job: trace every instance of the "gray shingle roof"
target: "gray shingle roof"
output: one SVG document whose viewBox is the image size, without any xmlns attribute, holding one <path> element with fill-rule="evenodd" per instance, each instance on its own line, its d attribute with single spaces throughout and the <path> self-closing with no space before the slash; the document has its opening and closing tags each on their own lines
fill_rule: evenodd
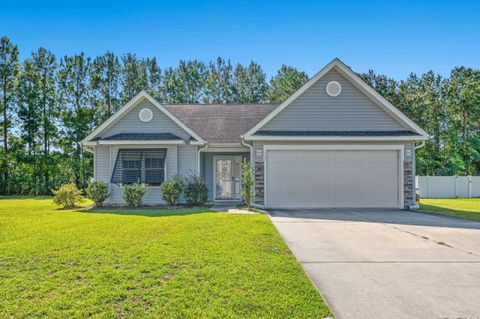
<svg viewBox="0 0 480 319">
<path fill-rule="evenodd" d="M 120 133 L 114 135 L 102 138 L 99 139 L 101 140 L 182 140 L 181 138 L 171 133 Z"/>
<path fill-rule="evenodd" d="M 205 140 L 211 143 L 239 143 L 241 134 L 242 136 L 247 132 L 278 106 L 275 104 L 220 104 L 216 105 L 204 104 L 191 104 L 185 105 L 167 104 L 163 104 L 169 111 L 187 126 Z"/>
<path fill-rule="evenodd" d="M 351 137 L 360 136 L 419 136 L 419 134 L 414 132 L 405 130 L 406 131 L 272 131 L 262 130 L 257 132 L 253 135 L 272 136 L 348 136 L 353 136 Z"/>
</svg>

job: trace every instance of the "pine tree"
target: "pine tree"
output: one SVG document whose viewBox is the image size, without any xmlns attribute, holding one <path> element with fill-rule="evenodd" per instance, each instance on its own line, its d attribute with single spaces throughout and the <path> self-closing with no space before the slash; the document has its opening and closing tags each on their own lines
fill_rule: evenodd
<svg viewBox="0 0 480 319">
<path fill-rule="evenodd" d="M 18 115 L 20 131 L 20 136 L 25 144 L 26 152 L 23 156 L 24 168 L 29 170 L 31 173 L 27 175 L 29 179 L 21 186 L 25 193 L 31 194 L 35 194 L 39 192 L 38 177 L 38 158 L 39 142 L 41 138 L 40 130 L 42 117 L 41 109 L 38 107 L 40 102 L 39 87 L 40 74 L 31 59 L 28 59 L 23 62 L 21 75 L 19 80 L 18 95 Z"/>
<path fill-rule="evenodd" d="M 43 184 L 43 193 L 47 194 L 50 193 L 50 172 L 52 168 L 52 164 L 50 156 L 50 151 L 56 135 L 56 127 L 58 115 L 58 110 L 56 86 L 56 78 L 55 76 L 57 65 L 55 57 L 51 52 L 43 48 L 39 48 L 36 52 L 32 53 L 32 61 L 37 79 L 35 82 L 38 95 L 38 100 L 34 102 L 41 112 L 41 116 L 40 126 L 42 133 L 42 148 L 41 165 L 44 179 Z"/>
<path fill-rule="evenodd" d="M 209 63 L 206 80 L 204 102 L 207 103 L 229 103 L 233 102 L 233 68 L 229 59 L 226 61 L 219 56 L 214 62 L 212 61 Z"/>
<path fill-rule="evenodd" d="M 385 75 L 377 74 L 372 70 L 370 70 L 366 73 L 358 74 L 363 80 L 384 97 L 391 103 L 394 105 L 398 105 L 399 103 L 398 94 L 397 89 L 398 91 L 398 83 L 393 79 Z"/>
<path fill-rule="evenodd" d="M 0 108 L 2 116 L 3 144 L 3 150 L 1 158 L 1 165 L 3 171 L 2 178 L 0 185 L 0 192 L 4 193 L 8 190 L 9 184 L 9 146 L 8 142 L 9 138 L 9 129 L 11 125 L 11 115 L 16 96 L 16 88 L 19 70 L 18 55 L 18 50 L 17 46 L 12 44 L 8 37 L 1 37 L 0 42 Z"/>
<path fill-rule="evenodd" d="M 207 69 L 204 63 L 196 60 L 191 61 L 187 61 L 181 60 L 177 69 L 177 74 L 179 81 L 182 84 L 177 88 L 181 90 L 180 93 L 181 103 L 197 103 L 201 102 L 204 96 L 207 74 Z"/>
<path fill-rule="evenodd" d="M 92 67 L 90 71 L 90 81 L 92 90 L 91 94 L 93 99 L 92 103 L 96 109 L 97 119 L 96 124 L 99 125 L 115 112 L 121 105 L 120 101 L 121 67 L 119 60 L 112 52 L 108 52 L 103 55 L 97 57 L 93 60 Z"/>
<path fill-rule="evenodd" d="M 180 103 L 184 102 L 184 100 L 181 81 L 179 77 L 178 73 L 176 69 L 172 67 L 169 67 L 163 70 L 163 85 L 161 91 L 161 102 L 166 103 Z"/>
<path fill-rule="evenodd" d="M 87 177 L 91 175 L 90 163 L 91 161 L 91 155 L 87 154 L 81 144 L 81 140 L 93 129 L 95 110 L 90 106 L 91 96 L 89 78 L 91 67 L 90 59 L 85 57 L 83 53 L 69 57 L 65 56 L 61 61 L 60 69 L 58 73 L 60 96 L 64 108 L 61 113 L 62 122 L 65 130 L 64 135 L 63 147 L 66 154 L 70 155 L 73 174 L 73 178 L 77 186 L 84 188 L 86 187 Z"/>
<path fill-rule="evenodd" d="M 282 65 L 280 69 L 275 76 L 271 79 L 270 83 L 270 87 L 267 92 L 266 96 L 271 103 L 281 103 L 294 93 L 298 89 L 308 80 L 308 76 L 305 72 L 299 71 L 295 68 L 284 65 Z"/>
<path fill-rule="evenodd" d="M 161 101 L 162 99 L 162 92 L 163 78 L 162 71 L 157 62 L 156 57 L 151 59 L 146 59 L 144 63 L 146 64 L 146 88 L 147 92 L 155 98 Z"/>
<path fill-rule="evenodd" d="M 128 53 L 122 56 L 122 86 L 123 90 L 121 95 L 122 103 L 125 104 L 134 97 L 140 92 L 147 89 L 147 75 L 146 64 L 144 61 L 138 60 L 135 54 Z"/>
<path fill-rule="evenodd" d="M 266 101 L 266 92 L 268 87 L 266 81 L 266 76 L 259 64 L 252 61 L 246 68 L 237 63 L 234 73 L 234 99 L 236 103 L 262 103 Z"/>
<path fill-rule="evenodd" d="M 458 174 L 475 174 L 480 166 L 480 84 L 480 70 L 462 67 L 458 67 L 453 69 L 447 85 L 449 113 L 453 132 L 456 132 L 456 141 L 457 151 L 453 153 L 459 154 L 463 160 L 465 166 L 463 171 L 455 172 Z"/>
</svg>

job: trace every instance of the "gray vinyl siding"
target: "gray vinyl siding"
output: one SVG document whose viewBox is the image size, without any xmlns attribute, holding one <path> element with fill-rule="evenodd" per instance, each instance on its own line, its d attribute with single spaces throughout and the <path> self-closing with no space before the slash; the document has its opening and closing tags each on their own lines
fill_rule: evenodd
<svg viewBox="0 0 480 319">
<path fill-rule="evenodd" d="M 375 130 L 379 131 L 386 130 L 406 130 L 403 126 L 388 114 L 357 88 L 337 71 L 334 68 L 318 81 L 265 125 L 260 130 L 278 130 L 301 131 L 309 130 L 326 131 L 335 131 L 344 130 L 348 131 L 361 130 Z M 329 81 L 338 81 L 342 87 L 342 91 L 340 95 L 336 97 L 331 97 L 326 94 L 325 87 Z"/>
<path fill-rule="evenodd" d="M 186 145 L 178 146 L 177 153 L 178 151 L 178 174 L 186 177 L 193 174 L 198 173 L 197 160 L 197 146 Z"/>
<path fill-rule="evenodd" d="M 175 175 L 181 175 L 185 177 L 197 171 L 197 146 L 189 145 L 169 145 L 147 146 L 142 145 L 141 148 L 167 148 L 166 167 L 166 172 L 165 179 L 169 179 Z M 137 146 L 130 145 L 120 146 L 98 146 L 95 150 L 95 169 L 96 173 L 95 180 L 103 181 L 109 183 L 111 178 L 112 173 L 115 166 L 118 150 L 124 148 L 140 148 Z M 163 204 L 162 196 L 159 187 L 148 187 L 147 192 L 144 198 L 144 203 L 148 205 Z M 110 196 L 108 200 L 108 204 L 125 205 L 123 198 L 123 192 L 120 185 L 110 184 Z"/>
<path fill-rule="evenodd" d="M 122 118 L 102 134 L 102 138 L 121 133 L 172 133 L 187 141 L 191 135 L 163 113 L 148 100 L 144 100 L 138 105 L 132 109 Z M 153 117 L 151 121 L 146 123 L 141 121 L 139 118 L 139 111 L 144 108 L 149 108 L 153 113 Z"/>
<path fill-rule="evenodd" d="M 111 175 L 110 166 L 110 151 L 108 146 L 97 146 L 94 151 L 95 153 L 95 163 L 94 161 L 95 169 L 95 177 L 94 175 L 95 180 L 106 182 L 109 183 Z"/>
<path fill-rule="evenodd" d="M 208 189 L 208 201 L 213 201 L 213 189 L 214 189 L 213 185 L 214 181 L 213 170 L 213 156 L 242 156 L 242 164 L 245 157 L 248 161 L 250 157 L 250 152 L 239 152 L 223 153 L 207 152 L 205 153 L 201 153 L 201 175 L 204 180 L 206 185 Z"/>
</svg>

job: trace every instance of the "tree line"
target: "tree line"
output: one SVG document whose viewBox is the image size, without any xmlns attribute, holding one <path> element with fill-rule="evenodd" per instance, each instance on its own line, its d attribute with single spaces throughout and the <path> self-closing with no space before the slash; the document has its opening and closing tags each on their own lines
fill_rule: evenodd
<svg viewBox="0 0 480 319">
<path fill-rule="evenodd" d="M 453 68 L 448 78 L 444 78 L 431 70 L 422 75 L 411 73 L 406 80 L 397 81 L 384 75 L 378 75 L 371 70 L 367 73 L 360 75 L 365 81 L 430 134 L 432 138 L 426 142 L 425 147 L 418 149 L 416 160 L 417 175 L 480 175 L 480 70 L 461 66 Z"/>
<path fill-rule="evenodd" d="M 58 58 L 46 48 L 40 48 L 32 53 L 29 57 L 20 62 L 18 46 L 3 36 L 0 41 L 0 124 L 1 139 L 0 156 L 0 194 L 49 194 L 61 184 L 72 182 L 84 189 L 93 172 L 91 154 L 81 147 L 80 140 L 143 89 L 162 103 L 280 103 L 308 80 L 307 74 L 284 64 L 270 80 L 257 62 L 244 65 L 220 58 L 207 62 L 195 60 L 180 60 L 178 65 L 161 68 L 156 58 L 138 58 L 135 54 L 129 53 L 118 56 L 111 52 L 91 58 L 82 53 Z M 480 70 L 458 67 L 452 70 L 450 77 L 444 78 L 432 71 L 420 76 L 412 73 L 406 80 L 398 81 L 371 71 L 359 75 L 369 84 L 434 136 L 417 154 L 417 173 L 423 175 L 480 174 Z"/>
<path fill-rule="evenodd" d="M 261 103 L 268 102 L 279 103 L 308 80 L 307 74 L 288 66 L 282 66 L 275 77 L 268 81 L 265 73 L 259 64 L 252 61 L 248 65 L 234 64 L 229 60 L 218 58 L 207 63 L 198 60 L 180 61 L 176 67 L 160 68 L 156 58 L 141 59 L 131 52 L 118 57 L 111 52 L 92 58 L 82 53 L 58 58 L 46 48 L 39 48 L 23 61 L 19 61 L 19 49 L 6 36 L 0 39 L 0 127 L 2 146 L 0 150 L 0 194 L 50 194 L 51 190 L 67 182 L 73 182 L 83 189 L 93 174 L 92 155 L 81 147 L 79 141 L 143 89 L 162 103 Z"/>
</svg>

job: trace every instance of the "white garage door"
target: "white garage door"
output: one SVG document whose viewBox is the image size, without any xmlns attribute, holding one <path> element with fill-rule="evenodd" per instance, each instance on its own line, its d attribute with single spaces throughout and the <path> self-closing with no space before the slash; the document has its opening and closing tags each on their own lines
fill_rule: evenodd
<svg viewBox="0 0 480 319">
<path fill-rule="evenodd" d="M 266 168 L 266 206 L 270 208 L 290 208 L 339 207 L 399 207 L 399 180 L 398 151 L 394 150 L 268 150 Z"/>
</svg>

